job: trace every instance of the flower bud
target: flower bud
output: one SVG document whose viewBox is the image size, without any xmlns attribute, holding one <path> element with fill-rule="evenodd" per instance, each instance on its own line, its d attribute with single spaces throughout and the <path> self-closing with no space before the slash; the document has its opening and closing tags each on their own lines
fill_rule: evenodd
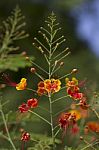
<svg viewBox="0 0 99 150">
<path fill-rule="evenodd" d="M 30 140 L 30 134 L 27 132 L 23 132 L 22 136 L 21 137 L 21 141 L 22 141 L 26 142 Z"/>
<path fill-rule="evenodd" d="M 29 57 L 27 55 L 26 60 L 29 60 Z"/>
<path fill-rule="evenodd" d="M 35 68 L 31 68 L 30 71 L 31 73 L 35 73 L 36 71 L 36 69 Z"/>
<path fill-rule="evenodd" d="M 27 55 L 26 51 L 24 51 L 20 54 L 23 56 L 26 56 Z"/>
<path fill-rule="evenodd" d="M 71 72 L 71 74 L 75 73 L 79 70 L 77 69 L 73 69 Z"/>
<path fill-rule="evenodd" d="M 80 140 L 83 140 L 83 138 L 84 137 L 80 136 Z"/>
<path fill-rule="evenodd" d="M 60 62 L 60 66 L 63 66 L 64 64 L 64 62 Z"/>
</svg>

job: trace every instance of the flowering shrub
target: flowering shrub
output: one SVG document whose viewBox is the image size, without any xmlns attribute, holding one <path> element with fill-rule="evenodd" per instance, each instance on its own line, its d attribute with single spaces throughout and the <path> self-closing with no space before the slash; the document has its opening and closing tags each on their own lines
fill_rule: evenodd
<svg viewBox="0 0 99 150">
<path fill-rule="evenodd" d="M 34 62 L 30 61 L 32 60 L 28 57 L 26 57 L 27 61 L 29 61 L 33 63 L 33 68 L 30 69 L 31 73 L 36 75 L 40 79 L 38 85 L 37 89 L 32 89 L 28 87 L 27 80 L 29 79 L 23 78 L 21 79 L 19 83 L 15 83 L 11 82 L 5 75 L 5 80 L 7 84 L 16 88 L 16 90 L 29 90 L 37 94 L 36 95 L 36 96 L 29 99 L 28 99 L 26 103 L 22 103 L 19 107 L 18 109 L 19 113 L 24 114 L 29 113 L 37 116 L 38 117 L 47 124 L 49 125 L 51 133 L 51 141 L 53 142 L 47 144 L 44 149 L 44 143 L 42 144 L 43 146 L 43 150 L 54 150 L 58 149 L 57 146 L 58 144 L 61 145 L 61 149 L 67 150 L 66 145 L 63 144 L 64 140 L 68 134 L 72 139 L 72 136 L 77 137 L 78 137 L 78 142 L 82 142 L 83 141 L 86 145 L 84 148 L 78 147 L 79 150 L 83 150 L 88 148 L 95 149 L 98 143 L 99 145 L 99 140 L 98 136 L 93 136 L 98 133 L 99 133 L 99 115 L 96 109 L 95 110 L 95 105 L 90 104 L 86 94 L 83 89 L 84 85 L 79 80 L 74 77 L 74 74 L 79 70 L 75 69 L 74 69 L 69 73 L 61 77 L 55 78 L 54 75 L 64 64 L 63 59 L 70 54 L 70 53 L 67 47 L 59 53 L 57 54 L 56 52 L 59 46 L 64 42 L 65 42 L 64 36 L 57 38 L 57 33 L 60 29 L 61 28 L 57 28 L 58 24 L 56 21 L 56 17 L 53 12 L 48 18 L 47 22 L 46 20 L 48 30 L 42 27 L 41 27 L 39 32 L 43 37 L 45 39 L 46 45 L 39 41 L 39 39 L 35 38 L 34 39 L 36 43 L 32 43 L 41 53 L 44 56 L 48 70 L 46 70 L 39 65 Z M 45 97 L 49 103 L 49 109 L 47 110 L 49 114 L 48 118 L 43 117 L 43 116 L 35 111 L 39 105 L 39 97 L 43 98 L 42 97 L 42 96 L 46 96 Z M 70 99 L 71 103 L 69 107 L 65 106 L 65 110 L 61 110 L 61 112 L 57 112 L 56 114 L 53 114 L 54 110 L 54 104 L 57 102 L 62 101 L 62 99 L 67 99 L 65 98 Z M 1 106 L 1 112 L 5 126 L 7 134 L 6 138 L 8 139 L 12 146 L 14 150 L 16 150 L 16 148 L 10 135 L 8 130 L 2 109 L 2 104 Z M 23 131 L 20 140 L 24 143 L 28 142 L 28 141 L 32 140 L 31 135 L 27 131 Z M 54 95 L 55 95 L 63 89 L 65 89 L 64 95 L 60 97 L 55 99 Z M 91 121 L 89 116 L 90 116 L 89 112 L 95 114 L 98 120 L 96 121 Z M 92 140 L 86 141 L 86 137 L 89 133 L 90 132 L 94 138 L 93 142 Z M 40 70 L 46 74 L 47 78 L 44 77 L 40 74 L 39 73 L 36 68 L 40 69 Z M 41 150 L 41 148 L 37 148 L 37 144 L 31 149 L 40 150 Z M 24 144 L 22 144 L 22 150 L 25 150 Z M 83 121 L 84 122 L 82 126 L 81 128 L 81 122 Z M 46 107 L 42 109 L 46 112 Z M 39 143 L 39 140 L 35 142 Z M 73 148 L 67 148 L 70 150 Z M 56 115 L 58 119 L 55 118 Z M 87 121 L 87 117 L 88 119 L 90 121 Z M 86 121 L 85 123 L 84 121 L 85 119 Z M 59 139 L 58 141 L 57 143 L 57 139 Z"/>
</svg>

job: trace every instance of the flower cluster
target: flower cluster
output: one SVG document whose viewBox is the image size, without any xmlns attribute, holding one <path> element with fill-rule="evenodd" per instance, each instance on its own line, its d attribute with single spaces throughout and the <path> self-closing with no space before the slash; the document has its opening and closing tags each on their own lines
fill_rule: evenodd
<svg viewBox="0 0 99 150">
<path fill-rule="evenodd" d="M 22 113 L 26 112 L 31 108 L 36 108 L 38 105 L 38 100 L 36 98 L 32 98 L 28 100 L 27 103 L 23 103 L 23 104 L 19 106 L 19 111 Z"/>
<path fill-rule="evenodd" d="M 71 111 L 64 113 L 62 113 L 59 119 L 59 123 L 62 129 L 64 129 L 66 132 L 67 128 L 72 127 L 72 131 L 73 133 L 77 133 L 79 130 L 78 126 L 77 125 L 77 119 L 78 121 L 81 117 L 81 115 L 79 111 L 77 110 L 71 110 Z"/>
<path fill-rule="evenodd" d="M 66 90 L 68 95 L 74 99 L 74 100 L 78 100 L 82 99 L 83 95 L 84 94 L 80 92 L 79 83 L 78 85 L 78 80 L 77 79 L 73 77 L 72 80 L 69 80 L 69 78 L 66 78 L 66 87 L 67 89 Z"/>
<path fill-rule="evenodd" d="M 39 96 L 40 94 L 40 96 L 47 93 L 54 93 L 59 91 L 61 87 L 61 83 L 59 79 L 47 79 L 43 81 L 40 81 L 38 84 L 38 89 L 37 92 Z"/>
</svg>

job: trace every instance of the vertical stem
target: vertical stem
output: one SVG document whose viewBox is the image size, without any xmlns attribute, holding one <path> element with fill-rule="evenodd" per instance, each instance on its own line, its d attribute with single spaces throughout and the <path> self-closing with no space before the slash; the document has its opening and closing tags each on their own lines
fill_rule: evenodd
<svg viewBox="0 0 99 150">
<path fill-rule="evenodd" d="M 8 139 L 11 144 L 13 148 L 13 150 L 17 150 L 16 149 L 10 135 L 8 129 L 6 121 L 4 114 L 2 110 L 2 107 L 0 111 L 1 111 L 1 113 L 4 124 L 6 132 L 7 133 Z M 0 106 L 1 107 L 3 106 Z"/>
<path fill-rule="evenodd" d="M 51 93 L 48 94 L 48 95 L 50 106 L 50 115 L 51 127 L 51 131 L 53 143 L 53 150 L 55 150 L 55 143 L 54 132 L 53 119 L 53 113 L 52 102 Z M 51 29 L 51 33 L 50 42 L 49 47 L 50 45 L 49 58 L 49 79 L 51 79 L 51 59 L 52 47 L 53 33 L 53 22 L 54 22 L 52 18 L 51 22 L 52 20 Z"/>
</svg>

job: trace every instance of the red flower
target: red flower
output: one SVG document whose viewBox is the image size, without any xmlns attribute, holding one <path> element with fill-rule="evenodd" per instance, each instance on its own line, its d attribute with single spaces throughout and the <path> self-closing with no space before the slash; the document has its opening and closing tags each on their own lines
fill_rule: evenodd
<svg viewBox="0 0 99 150">
<path fill-rule="evenodd" d="M 38 84 L 38 90 L 37 91 L 38 95 L 42 96 L 42 95 L 46 93 L 45 87 L 44 86 L 44 82 L 42 81 L 41 80 Z"/>
<path fill-rule="evenodd" d="M 31 98 L 33 99 L 29 99 L 27 102 L 27 105 L 32 108 L 34 108 L 38 106 L 38 100 L 35 98 Z"/>
<path fill-rule="evenodd" d="M 66 129 L 69 125 L 69 121 L 68 120 L 71 114 L 69 113 L 62 113 L 59 119 L 59 123 L 61 127 L 61 128 Z"/>
<path fill-rule="evenodd" d="M 23 132 L 21 137 L 21 141 L 22 141 L 26 142 L 30 140 L 30 134 L 27 132 Z"/>
<path fill-rule="evenodd" d="M 30 108 L 27 104 L 23 103 L 23 104 L 19 106 L 19 111 L 22 113 L 27 112 L 29 109 Z"/>
<path fill-rule="evenodd" d="M 80 93 L 79 90 L 78 86 L 72 86 L 74 87 L 69 87 L 67 88 L 67 92 L 69 96 L 76 100 L 78 100 L 82 99 L 83 95 L 83 93 Z"/>
<path fill-rule="evenodd" d="M 79 132 L 79 128 L 77 124 L 75 123 L 71 130 L 72 134 L 77 134 Z"/>
<path fill-rule="evenodd" d="M 88 105 L 86 101 L 86 97 L 84 95 L 83 97 L 77 105 L 78 105 L 82 108 L 81 109 L 87 110 L 90 106 L 91 105 Z"/>
<path fill-rule="evenodd" d="M 77 119 L 78 121 L 81 117 L 81 115 L 79 111 L 75 110 L 72 110 L 66 113 L 62 113 L 59 119 L 59 121 L 60 127 L 66 131 L 67 129 L 71 129 L 71 133 L 75 133 L 74 134 L 78 132 L 79 130 L 79 129 L 76 122 L 77 122 Z"/>
</svg>

